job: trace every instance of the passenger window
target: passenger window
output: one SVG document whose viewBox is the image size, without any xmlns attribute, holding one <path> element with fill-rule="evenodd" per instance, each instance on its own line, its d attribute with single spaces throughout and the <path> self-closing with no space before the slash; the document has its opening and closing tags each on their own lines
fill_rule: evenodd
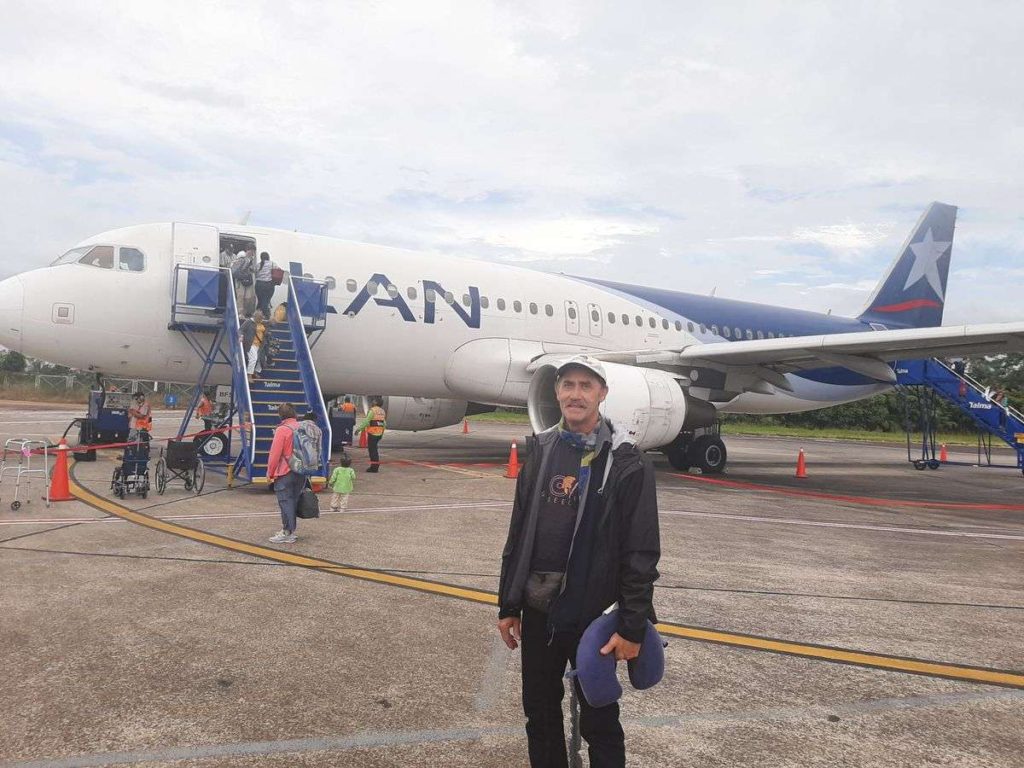
<svg viewBox="0 0 1024 768">
<path fill-rule="evenodd" d="M 407 295 L 410 300 L 415 300 L 417 297 L 417 289 L 414 287 L 409 287 L 407 290 Z"/>
<path fill-rule="evenodd" d="M 622 314 L 622 322 L 625 326 L 629 324 L 629 318 L 627 314 Z"/>
<path fill-rule="evenodd" d="M 481 308 L 486 309 L 489 307 L 489 299 L 485 296 L 480 296 L 480 304 Z"/>
<path fill-rule="evenodd" d="M 742 330 L 738 327 L 737 326 L 734 330 L 735 337 L 738 341 L 742 339 Z"/>
<path fill-rule="evenodd" d="M 80 259 L 80 263 L 107 269 L 113 269 L 114 248 L 111 246 L 96 246 L 91 249 Z"/>
<path fill-rule="evenodd" d="M 711 327 L 711 333 L 715 335 L 719 335 L 719 330 L 717 325 L 713 324 Z"/>
<path fill-rule="evenodd" d="M 769 331 L 768 333 L 768 337 L 769 339 L 773 339 L 775 336 L 774 332 Z"/>
<path fill-rule="evenodd" d="M 753 334 L 751 330 L 747 328 L 746 333 L 746 337 L 749 341 L 753 339 Z"/>
<path fill-rule="evenodd" d="M 469 307 L 471 304 L 471 299 L 468 293 L 467 294 L 463 294 L 462 301 L 464 305 L 464 306 Z"/>
<path fill-rule="evenodd" d="M 432 303 L 436 301 L 436 293 L 434 289 L 430 288 L 426 288 L 424 294 L 426 302 L 430 302 Z"/>
<path fill-rule="evenodd" d="M 649 324 L 651 328 L 656 328 L 657 322 L 656 324 L 656 320 L 653 316 L 648 319 L 649 320 Z"/>
<path fill-rule="evenodd" d="M 677 332 L 681 332 L 682 328 L 682 322 L 677 320 L 676 322 L 675 320 L 675 329 Z"/>
<path fill-rule="evenodd" d="M 728 325 L 723 328 L 723 336 L 726 338 L 731 338 L 732 334 L 731 329 Z"/>
<path fill-rule="evenodd" d="M 707 332 L 707 328 L 705 324 L 701 323 L 699 327 L 702 334 Z"/>
<path fill-rule="evenodd" d="M 616 316 L 613 312 L 609 312 L 608 315 L 608 320 L 610 324 L 614 324 L 616 321 Z"/>
<path fill-rule="evenodd" d="M 346 282 L 346 288 L 349 292 L 354 293 L 357 291 L 357 282 L 353 279 L 348 279 Z"/>
<path fill-rule="evenodd" d="M 332 276 L 326 276 L 325 279 L 325 284 L 328 290 L 334 290 L 336 287 L 336 279 Z"/>
<path fill-rule="evenodd" d="M 548 317 L 552 317 L 553 315 L 553 309 L 552 305 L 548 304 L 546 305 L 545 306 L 545 313 Z"/>
<path fill-rule="evenodd" d="M 445 301 L 450 305 L 454 303 L 454 294 L 450 291 L 444 291 L 444 297 Z"/>
<path fill-rule="evenodd" d="M 496 304 L 499 311 L 504 311 L 506 307 L 506 301 L 502 298 L 498 298 Z"/>
<path fill-rule="evenodd" d="M 119 250 L 119 256 L 118 269 L 121 271 L 142 272 L 145 268 L 145 258 L 142 252 L 136 248 L 126 247 L 121 247 Z"/>
<path fill-rule="evenodd" d="M 575 320 L 577 316 L 577 312 L 574 307 L 570 306 L 567 311 L 568 317 L 573 320 Z"/>
<path fill-rule="evenodd" d="M 640 315 L 636 315 L 635 318 L 635 322 L 637 326 L 642 326 L 642 318 Z"/>
<path fill-rule="evenodd" d="M 599 313 L 595 308 L 591 313 L 591 318 L 594 323 L 598 322 L 600 317 Z"/>
<path fill-rule="evenodd" d="M 662 319 L 662 325 L 664 330 L 668 330 L 669 328 L 669 321 L 666 319 Z"/>
<path fill-rule="evenodd" d="M 529 307 L 530 313 L 536 315 L 538 310 L 537 304 L 532 302 L 529 305 Z"/>
<path fill-rule="evenodd" d="M 386 289 L 387 294 L 393 299 L 399 297 L 399 291 L 397 287 L 392 284 L 389 284 Z"/>
<path fill-rule="evenodd" d="M 758 330 L 756 335 L 759 340 L 765 339 L 764 338 L 764 333 L 760 330 Z"/>
<path fill-rule="evenodd" d="M 695 328 L 693 323 L 691 322 L 687 322 L 687 328 L 688 332 L 693 333 Z"/>
<path fill-rule="evenodd" d="M 369 295 L 373 297 L 376 293 L 378 288 L 378 282 L 371 280 L 366 285 L 366 289 Z"/>
<path fill-rule="evenodd" d="M 522 305 L 521 301 L 517 300 L 516 299 L 513 303 L 513 308 L 516 313 L 518 313 L 522 311 Z"/>
</svg>

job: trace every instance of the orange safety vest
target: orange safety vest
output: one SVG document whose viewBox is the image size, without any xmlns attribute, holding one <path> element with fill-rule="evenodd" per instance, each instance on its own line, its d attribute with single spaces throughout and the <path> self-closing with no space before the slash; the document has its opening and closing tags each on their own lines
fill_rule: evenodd
<svg viewBox="0 0 1024 768">
<path fill-rule="evenodd" d="M 341 405 L 341 412 L 348 414 L 353 414 L 356 412 L 356 408 L 354 404 L 350 402 L 346 402 Z"/>
<path fill-rule="evenodd" d="M 208 416 L 213 413 L 214 407 L 208 398 L 204 396 L 200 401 L 197 408 L 197 414 L 200 418 Z"/>
<path fill-rule="evenodd" d="M 145 413 L 137 409 L 133 408 L 133 409 L 137 415 L 134 418 L 134 428 L 137 430 L 151 431 L 152 427 L 151 408 L 152 407 L 145 404 L 141 406 L 147 409 Z"/>
<path fill-rule="evenodd" d="M 377 406 L 373 406 L 368 413 L 370 420 L 366 432 L 370 435 L 381 437 L 385 432 L 384 423 L 386 415 L 382 407 Z"/>
</svg>

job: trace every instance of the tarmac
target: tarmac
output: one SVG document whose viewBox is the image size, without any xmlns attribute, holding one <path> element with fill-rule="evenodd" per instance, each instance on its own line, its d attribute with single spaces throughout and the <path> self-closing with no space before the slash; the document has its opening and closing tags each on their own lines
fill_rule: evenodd
<svg viewBox="0 0 1024 768">
<path fill-rule="evenodd" d="M 39 480 L 18 492 L 28 502 L 12 512 L 12 478 L 0 481 L 0 768 L 39 766 L 526 766 L 518 658 L 497 637 L 494 595 L 515 483 L 503 476 L 510 441 L 523 438 L 525 425 L 472 422 L 469 435 L 457 427 L 418 433 L 389 432 L 380 446 L 385 464 L 379 475 L 359 474 L 348 512 L 300 522 L 296 544 L 272 545 L 266 539 L 280 527 L 273 494 L 244 484 L 228 490 L 225 476 L 211 472 L 199 498 L 173 481 L 165 494 L 116 500 L 108 489 L 117 451 L 72 467 L 74 501 L 44 505 Z M 655 601 L 667 647 L 665 680 L 646 692 L 625 687 L 622 705 L 629 764 L 639 766 L 1024 766 L 1024 479 L 1019 470 L 970 467 L 974 451 L 951 450 L 952 464 L 921 472 L 908 465 L 905 446 L 728 436 L 729 470 L 718 478 L 678 473 L 655 453 L 662 547 Z M 0 438 L 37 434 L 56 439 L 78 409 L 0 408 Z M 158 411 L 155 434 L 171 435 L 180 416 Z M 806 451 L 808 478 L 793 477 L 798 448 Z M 365 451 L 355 450 L 356 468 L 365 468 Z"/>
</svg>

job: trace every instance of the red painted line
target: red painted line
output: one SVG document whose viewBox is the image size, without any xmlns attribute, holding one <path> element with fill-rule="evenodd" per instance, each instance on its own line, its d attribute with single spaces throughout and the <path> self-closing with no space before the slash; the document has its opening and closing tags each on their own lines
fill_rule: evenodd
<svg viewBox="0 0 1024 768">
<path fill-rule="evenodd" d="M 936 508 L 962 510 L 1012 511 L 1024 511 L 1024 505 L 919 501 L 845 495 L 811 491 L 806 491 L 739 481 L 728 480 L 678 473 L 668 473 L 672 476 L 691 481 L 738 489 L 765 492 L 788 496 L 846 502 L 870 506 L 925 508 Z"/>
<path fill-rule="evenodd" d="M 902 312 L 923 307 L 933 307 L 937 308 L 941 307 L 941 303 L 928 299 L 918 299 L 896 304 L 871 308 L 871 311 L 890 313 Z"/>
</svg>

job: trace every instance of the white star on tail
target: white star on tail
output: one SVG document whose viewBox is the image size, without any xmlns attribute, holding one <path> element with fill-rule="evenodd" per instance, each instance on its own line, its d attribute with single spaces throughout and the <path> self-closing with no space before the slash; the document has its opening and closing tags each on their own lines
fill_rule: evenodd
<svg viewBox="0 0 1024 768">
<path fill-rule="evenodd" d="M 910 246 L 915 258 L 904 287 L 905 290 L 925 277 L 939 299 L 943 298 L 943 292 L 937 262 L 950 246 L 951 242 L 934 241 L 932 230 L 929 227 L 923 240 Z"/>
</svg>

